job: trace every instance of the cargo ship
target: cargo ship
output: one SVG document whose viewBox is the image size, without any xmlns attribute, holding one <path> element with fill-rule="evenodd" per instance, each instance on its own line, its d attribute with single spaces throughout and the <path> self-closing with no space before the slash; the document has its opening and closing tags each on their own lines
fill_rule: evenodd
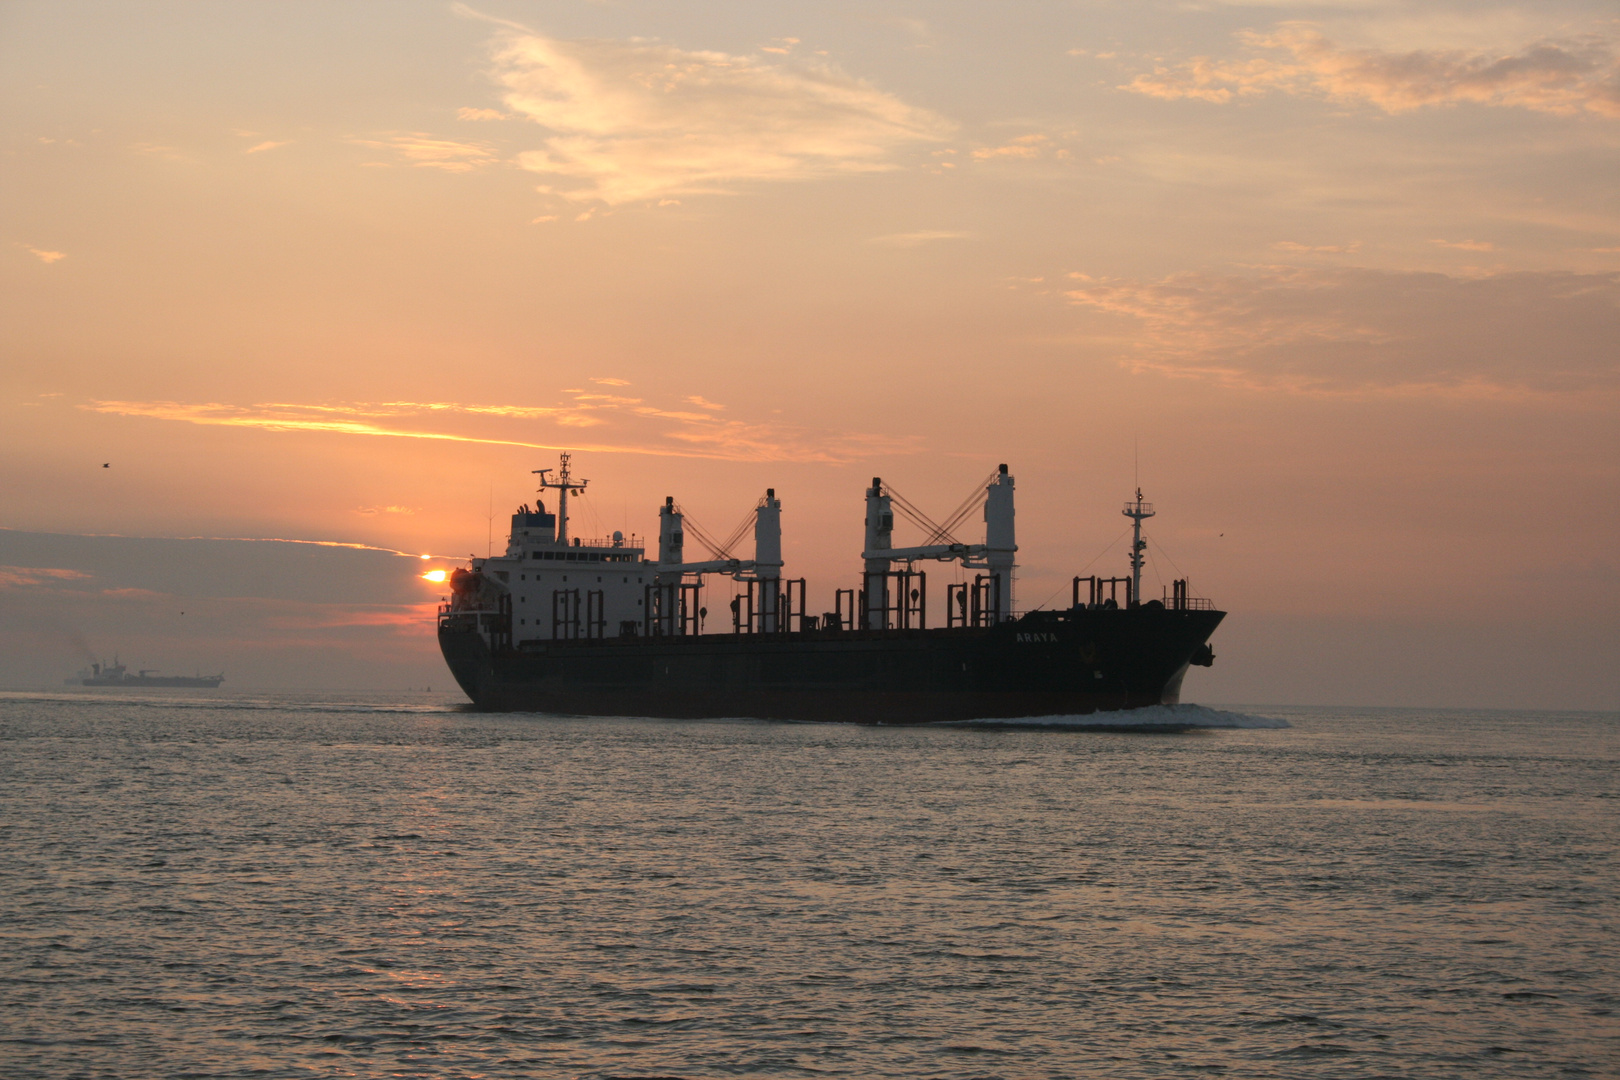
<svg viewBox="0 0 1620 1080">
<path fill-rule="evenodd" d="M 633 537 L 571 538 L 567 503 L 589 483 L 572 477 L 567 453 L 557 469 L 541 469 L 535 505 L 517 508 L 504 555 L 471 559 L 448 575 L 450 593 L 438 610 L 438 637 L 449 671 L 480 710 L 681 718 L 749 718 L 894 724 L 1065 716 L 1177 703 L 1188 667 L 1214 662 L 1209 638 L 1225 614 L 1178 579 L 1161 599 L 1141 600 L 1141 577 L 1147 545 L 1141 523 L 1156 513 L 1139 490 L 1122 512 L 1133 521 L 1128 575 L 1075 577 L 1069 607 L 1015 611 L 1015 479 L 1002 464 L 941 525 L 876 477 L 865 493 L 865 536 L 857 585 L 834 591 L 832 610 L 807 612 L 805 580 L 783 577 L 780 500 L 770 488 L 752 510 L 753 559 L 736 557 L 750 518 L 726 541 L 715 542 L 668 496 L 660 508 L 656 559 Z M 962 579 L 945 587 L 944 625 L 930 626 L 926 564 L 956 564 Z M 731 579 L 736 593 L 714 627 L 704 599 L 709 578 Z M 893 542 L 896 509 L 922 529 L 923 544 L 895 547 Z M 984 541 L 963 542 L 956 532 L 982 507 Z M 710 558 L 687 560 L 689 531 Z M 556 511 L 547 511 L 543 497 L 556 494 Z"/>
<path fill-rule="evenodd" d="M 154 669 L 145 669 L 132 673 L 115 659 L 112 664 L 92 663 L 89 668 L 81 669 L 76 675 L 64 680 L 66 685 L 75 686 L 116 687 L 166 687 L 217 688 L 224 680 L 224 675 L 167 676 L 161 675 Z"/>
</svg>

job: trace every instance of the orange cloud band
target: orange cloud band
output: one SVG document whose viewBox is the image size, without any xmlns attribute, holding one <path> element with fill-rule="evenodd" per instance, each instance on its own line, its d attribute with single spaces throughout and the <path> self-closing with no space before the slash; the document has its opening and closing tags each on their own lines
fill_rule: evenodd
<svg viewBox="0 0 1620 1080">
<path fill-rule="evenodd" d="M 574 391 L 574 404 L 557 408 L 401 402 L 376 404 L 318 405 L 275 403 L 240 406 L 218 403 L 96 400 L 78 407 L 103 414 L 280 432 L 309 432 L 506 446 L 543 450 L 566 450 L 719 460 L 789 460 L 837 463 L 875 451 L 902 453 L 919 449 L 919 439 L 851 433 L 821 434 L 799 431 L 780 425 L 761 425 L 684 410 L 667 410 L 643 404 L 641 399 Z M 617 418 L 621 423 L 644 427 L 650 422 L 665 421 L 674 425 L 644 433 L 662 442 L 583 443 L 572 439 L 547 442 L 423 429 L 381 422 L 386 419 L 404 420 L 423 415 L 458 415 L 504 420 L 549 420 L 568 427 L 597 426 Z"/>
</svg>

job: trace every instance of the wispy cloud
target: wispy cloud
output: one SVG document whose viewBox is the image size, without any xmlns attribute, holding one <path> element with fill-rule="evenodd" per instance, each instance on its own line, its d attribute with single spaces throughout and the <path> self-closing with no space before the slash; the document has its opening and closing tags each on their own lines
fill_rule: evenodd
<svg viewBox="0 0 1620 1080">
<path fill-rule="evenodd" d="M 130 148 L 134 153 L 176 161 L 186 161 L 190 159 L 176 147 L 147 142 L 133 144 Z"/>
<path fill-rule="evenodd" d="M 872 238 L 869 242 L 886 246 L 913 247 L 936 241 L 968 239 L 972 235 L 966 232 L 942 230 L 921 230 L 907 233 L 889 234 Z"/>
<path fill-rule="evenodd" d="M 285 141 L 263 141 L 244 150 L 243 153 L 248 154 L 255 154 L 264 152 L 292 144 L 290 139 Z"/>
<path fill-rule="evenodd" d="M 1473 240 L 1451 241 L 1443 239 L 1433 239 L 1430 243 L 1447 248 L 1472 252 L 1488 252 L 1496 250 L 1495 246 L 1492 242 Z"/>
<path fill-rule="evenodd" d="M 169 601 L 175 599 L 173 594 L 137 587 L 118 587 L 106 588 L 99 591 L 99 595 L 108 599 L 145 602 L 158 601 Z"/>
<path fill-rule="evenodd" d="M 1283 23 L 1269 33 L 1245 32 L 1239 36 L 1251 54 L 1242 59 L 1221 60 L 1201 56 L 1176 66 L 1161 66 L 1120 88 L 1164 99 L 1193 99 L 1216 103 L 1273 91 L 1369 103 L 1389 113 L 1461 103 L 1519 108 L 1564 116 L 1585 112 L 1620 120 L 1620 60 L 1611 41 L 1597 37 L 1539 41 L 1509 55 L 1453 50 L 1418 50 L 1401 53 L 1339 47 L 1307 24 Z"/>
<path fill-rule="evenodd" d="M 490 121 L 504 119 L 508 116 L 498 110 L 489 108 L 462 107 L 457 110 L 457 119 L 464 121 Z"/>
<path fill-rule="evenodd" d="M 1026 159 L 1034 159 L 1049 155 L 1066 158 L 1070 155 L 1068 151 L 1054 147 L 1049 136 L 1037 133 L 1017 137 L 1000 146 L 974 149 L 971 153 L 972 158 L 983 161 L 1001 158 Z"/>
<path fill-rule="evenodd" d="M 540 449 L 568 449 L 566 446 L 411 429 L 378 422 L 381 417 L 403 417 L 411 414 L 407 409 L 379 412 L 375 407 L 361 406 L 350 410 L 329 406 L 284 404 L 240 406 L 220 403 L 187 403 L 171 401 L 97 401 L 83 407 L 96 412 L 124 416 L 181 421 L 197 425 L 252 428 L 283 432 L 300 431 L 518 446 Z M 424 410 L 452 410 L 456 406 L 422 406 Z M 462 411 L 479 411 L 476 406 Z"/>
<path fill-rule="evenodd" d="M 99 413 L 208 426 L 511 446 L 547 450 L 572 450 L 734 460 L 793 460 L 839 462 L 873 452 L 905 453 L 920 448 L 920 439 L 810 429 L 777 423 L 766 424 L 712 415 L 721 408 L 694 394 L 683 399 L 708 411 L 664 407 L 641 398 L 572 389 L 567 402 L 556 406 L 519 406 L 437 402 L 315 404 L 271 403 L 244 405 L 166 401 L 95 401 L 79 407 Z M 576 433 L 585 428 L 598 432 L 592 441 L 581 441 Z"/>
<path fill-rule="evenodd" d="M 75 532 L 64 535 L 91 538 L 129 539 L 158 539 L 180 541 L 205 541 L 227 543 L 257 543 L 302 545 L 363 551 L 372 551 L 415 559 L 452 557 L 448 556 L 432 556 L 357 542 L 276 537 L 260 537 L 193 535 L 156 537 L 117 533 Z M 27 573 L 52 575 L 63 579 L 91 577 L 75 570 L 43 570 L 32 568 L 8 567 L 12 570 L 22 570 Z M 0 525 L 0 533 L 18 533 L 23 531 Z"/>
<path fill-rule="evenodd" d="M 1328 394 L 1440 394 L 1518 398 L 1620 393 L 1620 359 L 1612 345 L 1620 336 L 1620 274 L 1509 273 L 1467 278 L 1431 273 L 1275 268 L 1246 275 L 1181 274 L 1159 280 L 1095 279 L 1076 274 L 1066 296 L 1075 305 L 1128 318 L 1138 324 L 1138 337 L 1123 361 L 1134 368 L 1243 386 Z"/>
<path fill-rule="evenodd" d="M 1293 241 L 1277 241 L 1270 246 L 1275 250 L 1303 254 L 1348 254 L 1357 252 L 1361 246 L 1359 242 L 1353 242 L 1341 245 L 1319 245 L 1315 246 L 1303 244 Z"/>
<path fill-rule="evenodd" d="M 0 565 L 0 588 L 28 587 L 65 581 L 88 580 L 92 575 L 71 569 L 25 567 L 5 565 Z"/>
<path fill-rule="evenodd" d="M 392 629 L 398 631 L 420 633 L 421 627 L 433 625 L 437 615 L 438 601 L 430 600 L 413 605 L 349 604 L 345 605 L 277 604 L 263 616 L 266 627 L 284 630 L 313 630 L 356 627 Z"/>
<path fill-rule="evenodd" d="M 52 264 L 66 257 L 65 252 L 37 248 L 24 244 L 23 249 L 34 255 L 46 264 Z"/>
<path fill-rule="evenodd" d="M 574 182 L 560 193 L 569 199 L 617 204 L 685 195 L 734 193 L 738 185 L 754 182 L 799 181 L 836 174 L 894 169 L 894 154 L 908 146 L 945 139 L 954 128 L 948 121 L 826 64 L 683 50 L 659 43 L 597 40 L 566 41 L 506 28 L 494 41 L 495 70 L 508 109 L 548 130 L 542 148 L 518 155 L 522 168 Z"/>
<path fill-rule="evenodd" d="M 445 139 L 422 133 L 395 133 L 371 139 L 352 140 L 359 145 L 393 152 L 413 166 L 436 168 L 454 172 L 466 172 L 495 163 L 499 158 L 493 147 L 484 143 Z"/>
</svg>

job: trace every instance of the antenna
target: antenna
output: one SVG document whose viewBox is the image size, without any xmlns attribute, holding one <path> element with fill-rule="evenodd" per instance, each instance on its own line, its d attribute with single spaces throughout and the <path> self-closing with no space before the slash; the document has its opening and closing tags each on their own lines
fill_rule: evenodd
<svg viewBox="0 0 1620 1080">
<path fill-rule="evenodd" d="M 549 488 L 557 489 L 560 493 L 557 517 L 557 544 L 566 545 L 568 540 L 568 517 L 567 508 L 568 498 L 571 493 L 583 493 L 589 480 L 573 481 L 570 472 L 571 453 L 562 451 L 559 458 L 558 479 L 554 481 L 548 479 L 547 474 L 554 471 L 550 468 L 531 470 L 540 477 L 537 491 L 541 492 Z"/>
</svg>

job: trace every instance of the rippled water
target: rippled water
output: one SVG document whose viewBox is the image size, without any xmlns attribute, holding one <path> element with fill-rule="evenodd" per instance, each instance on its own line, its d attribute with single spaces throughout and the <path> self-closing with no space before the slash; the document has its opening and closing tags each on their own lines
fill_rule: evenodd
<svg viewBox="0 0 1620 1080">
<path fill-rule="evenodd" d="M 1219 1072 L 1240 1077 L 1614 1076 L 1620 1069 L 1615 897 L 1620 716 L 1589 714 L 1250 709 L 1292 727 L 1155 734 L 483 716 L 428 696 L 319 699 L 86 693 L 0 696 L 0 1070 L 7 1077 L 264 1076 L 609 1076 L 1158 1077 Z"/>
</svg>

